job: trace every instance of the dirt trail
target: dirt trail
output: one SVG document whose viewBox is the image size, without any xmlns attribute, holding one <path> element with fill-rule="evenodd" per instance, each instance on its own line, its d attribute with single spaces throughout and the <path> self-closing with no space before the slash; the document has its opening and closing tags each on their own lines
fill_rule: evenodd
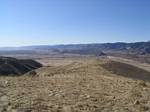
<svg viewBox="0 0 150 112">
<path fill-rule="evenodd" d="M 146 70 L 146 71 L 150 72 L 150 64 L 138 62 L 130 59 L 121 58 L 121 57 L 108 56 L 108 57 L 110 60 L 119 62 L 129 64 L 136 67 Z"/>
</svg>

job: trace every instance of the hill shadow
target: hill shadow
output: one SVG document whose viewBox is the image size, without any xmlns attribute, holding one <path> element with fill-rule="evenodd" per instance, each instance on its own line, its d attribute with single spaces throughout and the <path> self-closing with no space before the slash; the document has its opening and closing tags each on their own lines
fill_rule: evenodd
<svg viewBox="0 0 150 112">
<path fill-rule="evenodd" d="M 101 65 L 103 68 L 111 72 L 111 73 L 115 73 L 114 74 L 130 78 L 135 79 L 147 81 L 150 81 L 150 72 L 147 71 L 137 67 L 127 64 L 119 62 L 113 61 L 110 61 L 106 62 L 107 63 Z"/>
<path fill-rule="evenodd" d="M 35 61 L 30 59 L 28 60 L 22 60 L 14 58 L 6 57 L 0 57 L 0 76 L 15 76 L 22 75 L 28 72 L 38 68 L 43 66 L 42 65 L 42 64 L 39 63 Z"/>
</svg>

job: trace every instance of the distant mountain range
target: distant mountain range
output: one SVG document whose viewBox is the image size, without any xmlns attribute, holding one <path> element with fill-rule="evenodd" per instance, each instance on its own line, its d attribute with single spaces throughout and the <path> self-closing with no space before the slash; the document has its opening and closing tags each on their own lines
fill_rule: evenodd
<svg viewBox="0 0 150 112">
<path fill-rule="evenodd" d="M 86 44 L 77 44 L 59 45 L 45 45 L 33 46 L 15 47 L 10 47 L 0 48 L 1 53 L 2 51 L 11 51 L 23 51 L 21 50 L 30 51 L 36 51 L 41 50 L 39 51 L 44 51 L 49 52 L 47 51 L 54 52 L 65 53 L 82 54 L 90 54 L 99 55 L 99 53 L 101 54 L 102 52 L 107 53 L 115 53 L 126 54 L 143 55 L 149 55 L 150 53 L 150 41 L 146 42 L 142 42 L 128 43 L 121 42 L 113 43 L 104 43 Z"/>
</svg>

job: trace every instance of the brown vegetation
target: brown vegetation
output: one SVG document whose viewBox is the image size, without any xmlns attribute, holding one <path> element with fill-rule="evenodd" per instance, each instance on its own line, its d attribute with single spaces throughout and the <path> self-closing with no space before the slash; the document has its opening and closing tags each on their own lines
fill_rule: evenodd
<svg viewBox="0 0 150 112">
<path fill-rule="evenodd" d="M 141 112 L 150 111 L 150 83 L 148 82 L 133 79 L 133 78 L 126 77 L 112 73 L 108 70 L 102 67 L 106 62 L 105 58 L 102 60 L 98 58 L 92 57 L 67 57 L 63 58 L 57 57 L 55 58 L 44 58 L 39 60 L 42 64 L 47 66 L 35 70 L 36 73 L 36 77 L 30 77 L 29 75 L 25 75 L 18 77 L 6 77 L 0 76 L 0 111 L 15 112 Z M 121 69 L 125 68 L 129 68 L 121 64 Z M 120 64 L 114 67 L 118 67 L 120 68 Z"/>
</svg>

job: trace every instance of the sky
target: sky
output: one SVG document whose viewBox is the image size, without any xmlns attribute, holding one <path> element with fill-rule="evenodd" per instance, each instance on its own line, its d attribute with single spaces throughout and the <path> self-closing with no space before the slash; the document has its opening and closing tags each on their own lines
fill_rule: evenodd
<svg viewBox="0 0 150 112">
<path fill-rule="evenodd" d="M 43 45 L 66 44 L 91 43 L 119 42 L 125 42 L 150 41 L 150 0 L 0 0 L 0 46 L 14 46 L 37 45 Z"/>
</svg>

